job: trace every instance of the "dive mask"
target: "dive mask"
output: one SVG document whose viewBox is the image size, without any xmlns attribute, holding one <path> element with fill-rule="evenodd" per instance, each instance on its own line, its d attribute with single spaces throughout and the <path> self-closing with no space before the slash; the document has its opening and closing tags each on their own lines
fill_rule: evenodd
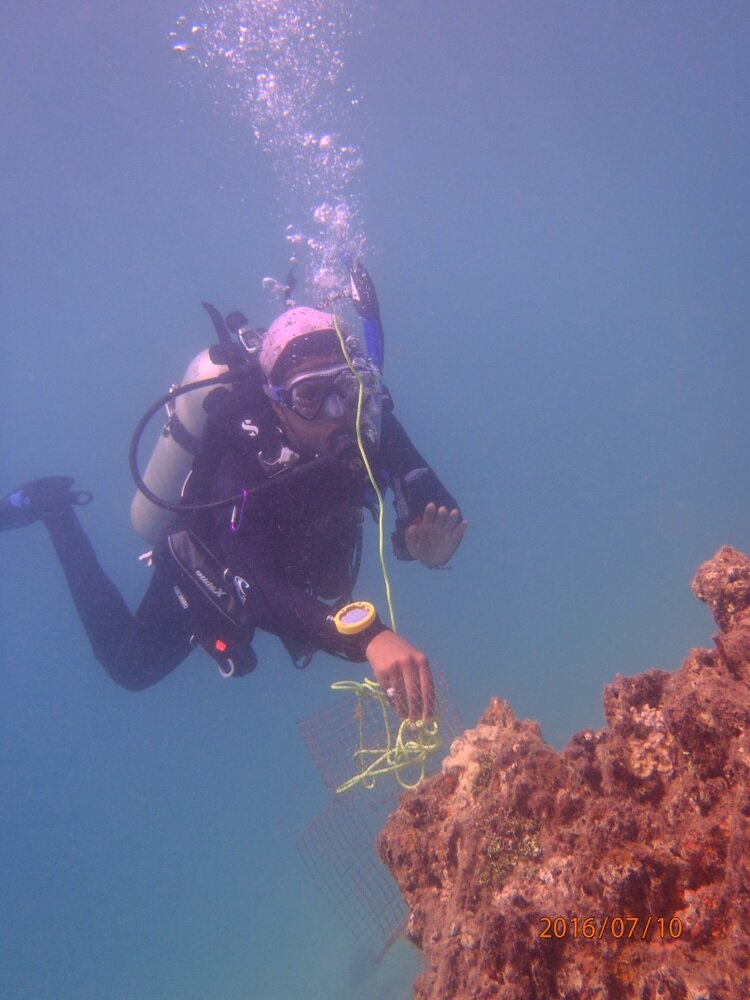
<svg viewBox="0 0 750 1000">
<path fill-rule="evenodd" d="M 360 416 L 360 426 L 365 437 L 375 444 L 379 440 L 381 418 L 382 392 L 380 373 L 372 363 L 356 357 L 353 361 L 356 374 L 345 364 L 338 364 L 322 371 L 301 373 L 289 380 L 283 388 L 268 387 L 267 391 L 270 396 L 293 411 L 304 421 L 335 419 L 356 414 L 359 396 L 360 380 L 364 391 Z"/>
</svg>

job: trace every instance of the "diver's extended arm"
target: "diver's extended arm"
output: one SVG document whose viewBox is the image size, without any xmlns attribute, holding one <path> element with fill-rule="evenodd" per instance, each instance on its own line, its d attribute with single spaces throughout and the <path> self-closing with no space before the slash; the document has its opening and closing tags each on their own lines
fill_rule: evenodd
<svg viewBox="0 0 750 1000">
<path fill-rule="evenodd" d="M 392 535 L 393 547 L 397 558 L 404 560 L 417 559 L 435 568 L 448 561 L 459 544 L 467 525 L 455 500 L 411 441 L 392 411 L 387 409 L 383 415 L 381 456 L 390 478 L 394 493 L 394 504 L 397 518 L 395 531 Z"/>
<path fill-rule="evenodd" d="M 243 531 L 226 555 L 234 571 L 248 582 L 245 597 L 245 608 L 255 627 L 279 636 L 290 647 L 306 648 L 310 651 L 320 649 L 333 655 L 359 662 L 365 661 L 368 643 L 386 628 L 377 616 L 367 630 L 355 635 L 341 635 L 336 628 L 333 619 L 335 609 L 281 577 L 276 566 L 277 554 L 264 524 L 247 517 Z"/>
</svg>

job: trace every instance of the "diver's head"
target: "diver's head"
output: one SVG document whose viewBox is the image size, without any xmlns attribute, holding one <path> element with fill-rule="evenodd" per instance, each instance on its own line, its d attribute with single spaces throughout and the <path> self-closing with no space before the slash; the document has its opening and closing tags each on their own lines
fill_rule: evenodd
<svg viewBox="0 0 750 1000">
<path fill-rule="evenodd" d="M 333 315 L 306 307 L 298 307 L 287 311 L 272 323 L 264 339 L 260 354 L 260 365 L 265 378 L 264 390 L 271 399 L 275 413 L 292 444 L 304 455 L 326 454 L 349 432 L 354 437 L 359 389 L 359 381 L 343 354 Z M 365 377 L 363 384 L 365 391 L 360 421 L 367 437 L 375 441 L 379 432 L 380 379 L 373 379 L 367 363 L 355 349 L 355 344 L 350 338 L 346 346 L 353 364 Z M 379 411 L 375 420 L 373 411 L 374 405 Z"/>
</svg>

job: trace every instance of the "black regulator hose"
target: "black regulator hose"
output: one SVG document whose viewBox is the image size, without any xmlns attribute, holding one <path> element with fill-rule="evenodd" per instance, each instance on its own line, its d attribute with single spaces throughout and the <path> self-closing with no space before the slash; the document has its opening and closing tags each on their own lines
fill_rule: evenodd
<svg viewBox="0 0 750 1000">
<path fill-rule="evenodd" d="M 153 504 L 162 509 L 175 512 L 182 510 L 201 510 L 219 507 L 237 501 L 237 497 L 212 503 L 195 505 L 177 504 L 159 497 L 145 483 L 138 467 L 138 451 L 145 428 L 159 411 L 180 396 L 197 389 L 212 386 L 216 386 L 239 380 L 236 376 L 232 378 L 230 372 L 222 374 L 171 389 L 152 404 L 137 423 L 132 435 L 129 450 L 129 464 L 131 475 L 139 491 Z"/>
</svg>

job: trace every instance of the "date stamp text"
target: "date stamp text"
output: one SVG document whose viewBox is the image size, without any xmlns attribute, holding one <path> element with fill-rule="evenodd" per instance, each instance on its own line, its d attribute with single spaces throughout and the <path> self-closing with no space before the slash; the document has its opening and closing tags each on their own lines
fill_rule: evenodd
<svg viewBox="0 0 750 1000">
<path fill-rule="evenodd" d="M 591 916 L 540 916 L 541 928 L 538 936 L 543 939 L 601 940 L 678 940 L 683 932 L 683 924 L 679 917 L 674 916 L 669 919 L 665 917 L 616 916 L 604 915 L 599 917 Z"/>
</svg>

